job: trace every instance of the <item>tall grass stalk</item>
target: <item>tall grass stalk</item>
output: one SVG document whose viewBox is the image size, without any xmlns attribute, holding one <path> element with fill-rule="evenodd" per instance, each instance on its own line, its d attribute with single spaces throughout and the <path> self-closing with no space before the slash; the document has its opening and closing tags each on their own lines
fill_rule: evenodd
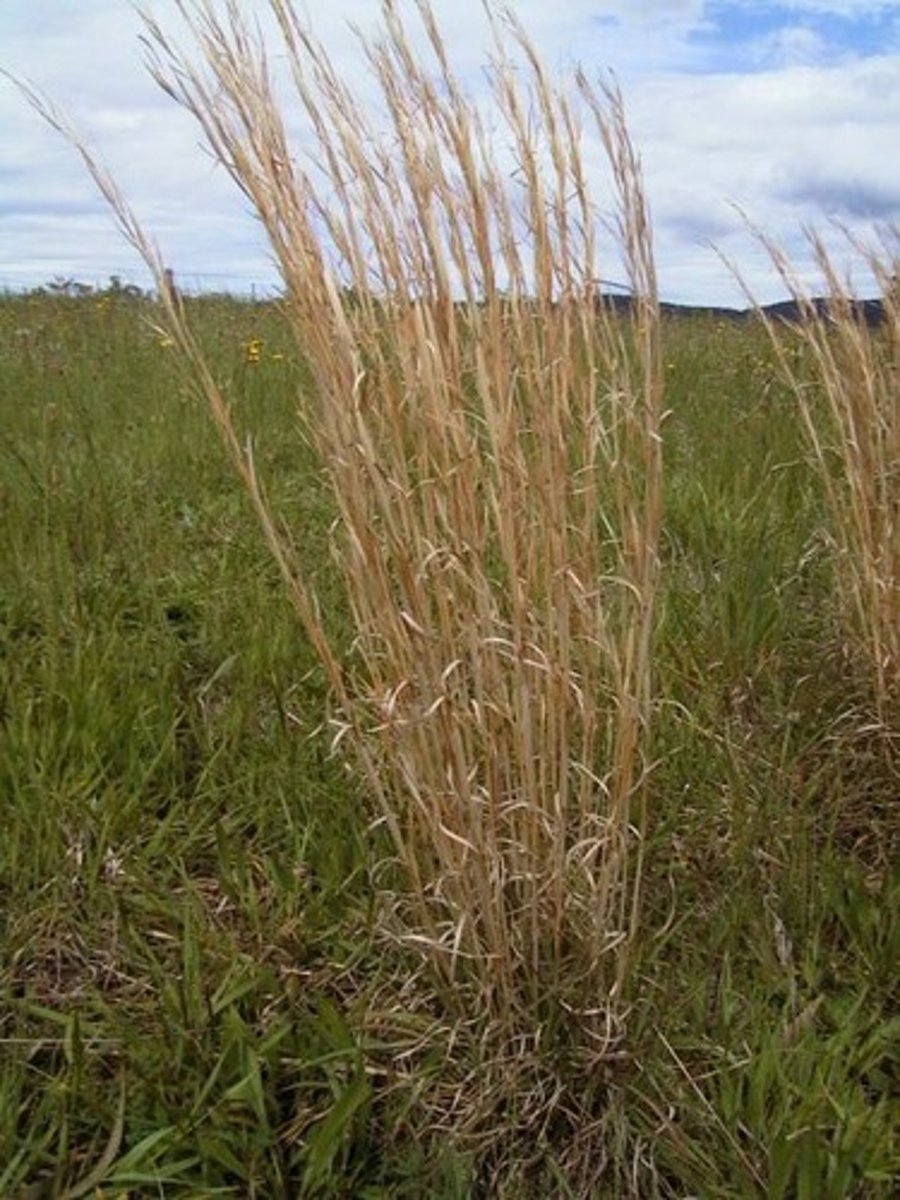
<svg viewBox="0 0 900 1200">
<path fill-rule="evenodd" d="M 151 70 L 161 86 L 197 118 L 216 156 L 251 200 L 269 236 L 286 286 L 285 309 L 315 382 L 301 409 L 340 513 L 334 539 L 356 638 L 348 661 L 330 639 L 309 580 L 312 573 L 271 511 L 219 385 L 198 349 L 160 258 L 113 184 L 81 148 L 124 229 L 156 274 L 165 312 L 248 488 L 301 620 L 324 665 L 339 708 L 334 744 L 350 751 L 392 844 L 400 874 L 384 922 L 418 955 L 450 1018 L 463 1020 L 509 1087 L 518 1063 L 565 1058 L 589 1067 L 618 1049 L 626 1007 L 626 984 L 639 924 L 644 790 L 652 693 L 651 646 L 660 526 L 662 383 L 656 278 L 639 164 L 628 136 L 620 96 L 578 74 L 571 94 L 552 85 L 523 29 L 509 15 L 490 14 L 496 52 L 490 77 L 494 128 L 464 92 L 428 5 L 417 5 L 423 53 L 393 4 L 383 5 L 384 34 L 361 44 L 382 104 L 374 116 L 285 0 L 271 0 L 300 108 L 316 145 L 304 168 L 289 137 L 261 39 L 233 4 L 178 3 L 194 44 L 186 54 L 148 19 Z M 635 301 L 625 315 L 599 298 L 599 222 L 584 155 L 583 121 L 600 137 L 613 183 L 617 217 L 608 225 L 610 257 L 623 263 Z"/>
<path fill-rule="evenodd" d="M 824 308 L 815 304 L 783 251 L 763 237 L 763 241 L 778 272 L 803 314 L 797 333 L 807 355 L 793 355 L 781 329 L 770 320 L 765 321 L 781 367 L 795 395 L 827 496 L 837 554 L 836 580 L 849 641 L 862 665 L 880 721 L 896 729 L 900 696 L 900 295 L 896 246 L 872 250 L 851 239 L 852 247 L 866 264 L 880 289 L 883 317 L 877 329 L 865 319 L 854 295 L 819 235 L 810 236 L 814 257 L 828 292 Z"/>
</svg>

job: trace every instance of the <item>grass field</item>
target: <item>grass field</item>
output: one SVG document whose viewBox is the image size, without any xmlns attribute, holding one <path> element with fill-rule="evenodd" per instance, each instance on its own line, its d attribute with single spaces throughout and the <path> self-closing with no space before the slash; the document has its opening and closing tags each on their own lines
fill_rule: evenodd
<svg viewBox="0 0 900 1200">
<path fill-rule="evenodd" d="M 563 1177 L 570 1128 L 562 1117 L 517 1142 L 528 1116 L 510 1109 L 501 1151 L 439 1126 L 430 1095 L 479 1084 L 470 1050 L 405 983 L 408 952 L 378 936 L 376 864 L 391 852 L 362 783 L 331 751 L 329 690 L 206 411 L 185 383 L 151 301 L 108 291 L 76 299 L 43 294 L 0 299 L 0 1181 L 0 1196 L 468 1197 L 476 1195 L 844 1198 L 894 1196 L 900 1161 L 900 950 L 896 746 L 878 723 L 837 610 L 828 503 L 795 406 L 761 325 L 691 321 L 663 327 L 667 416 L 661 598 L 653 651 L 656 693 L 639 942 L 622 1051 L 594 1075 L 586 1102 L 603 1132 L 588 1184 Z M 190 319 L 231 397 L 238 428 L 253 431 L 258 469 L 308 564 L 334 644 L 352 647 L 353 627 L 329 549 L 332 501 L 297 427 L 297 395 L 309 382 L 277 307 L 212 298 L 187 302 Z"/>
</svg>

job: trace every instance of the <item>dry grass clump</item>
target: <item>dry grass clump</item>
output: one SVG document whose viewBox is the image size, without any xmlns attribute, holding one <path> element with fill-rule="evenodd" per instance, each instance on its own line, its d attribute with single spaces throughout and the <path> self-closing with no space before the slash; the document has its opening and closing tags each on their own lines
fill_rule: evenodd
<svg viewBox="0 0 900 1200">
<path fill-rule="evenodd" d="M 816 262 L 828 289 L 824 308 L 815 304 L 782 250 L 763 239 L 780 275 L 804 316 L 797 333 L 808 354 L 793 358 L 779 329 L 767 322 L 781 367 L 794 392 L 825 489 L 837 553 L 836 580 L 849 640 L 869 684 L 878 718 L 889 729 L 898 727 L 897 703 L 900 698 L 900 293 L 896 239 L 874 251 L 849 238 L 851 245 L 867 265 L 880 290 L 883 318 L 877 328 L 865 321 L 862 308 L 818 235 L 810 238 Z"/>
<path fill-rule="evenodd" d="M 639 168 L 616 92 L 595 90 L 581 73 L 571 96 L 551 84 L 524 32 L 509 16 L 494 17 L 493 129 L 460 87 L 428 5 L 417 6 L 426 48 L 420 56 L 393 4 L 383 5 L 384 36 L 362 44 L 382 104 L 377 114 L 356 95 L 286 0 L 272 0 L 298 101 L 316 147 L 303 167 L 287 133 L 262 43 L 236 5 L 179 4 L 195 45 L 183 54 L 152 21 L 147 31 L 155 78 L 200 121 L 212 149 L 250 199 L 267 231 L 287 288 L 286 311 L 316 383 L 302 410 L 340 514 L 335 541 L 355 633 L 352 662 L 341 661 L 321 619 L 307 571 L 271 512 L 218 385 L 197 348 L 159 259 L 108 178 L 99 177 L 124 226 L 157 274 L 172 331 L 186 352 L 254 501 L 304 627 L 319 652 L 338 703 L 336 746 L 349 749 L 392 840 L 400 882 L 385 921 L 421 958 L 446 1015 L 469 1029 L 496 1078 L 514 1092 L 519 1063 L 556 1062 L 567 1096 L 544 1081 L 519 1116 L 536 1130 L 555 1106 L 578 1114 L 579 1072 L 616 1053 L 623 1030 L 626 979 L 639 922 L 642 804 L 651 698 L 651 644 L 660 517 L 662 386 L 656 280 Z M 609 240 L 635 294 L 631 313 L 619 316 L 599 300 L 598 223 L 582 151 L 582 120 L 598 134 L 611 170 L 617 213 Z M 471 1092 L 491 1090 L 483 1072 Z"/>
</svg>

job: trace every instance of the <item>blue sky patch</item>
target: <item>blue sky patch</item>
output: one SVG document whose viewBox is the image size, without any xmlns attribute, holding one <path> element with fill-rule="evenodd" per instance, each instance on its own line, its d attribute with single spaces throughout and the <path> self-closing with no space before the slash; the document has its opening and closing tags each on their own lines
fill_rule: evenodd
<svg viewBox="0 0 900 1200">
<path fill-rule="evenodd" d="M 870 57 L 897 50 L 900 39 L 900 19 L 896 5 L 873 4 L 869 9 L 840 14 L 824 9 L 791 6 L 787 4 L 714 2 L 706 5 L 702 25 L 688 33 L 689 43 L 706 54 L 706 69 L 712 71 L 763 70 L 805 61 L 826 65 L 849 59 Z"/>
</svg>

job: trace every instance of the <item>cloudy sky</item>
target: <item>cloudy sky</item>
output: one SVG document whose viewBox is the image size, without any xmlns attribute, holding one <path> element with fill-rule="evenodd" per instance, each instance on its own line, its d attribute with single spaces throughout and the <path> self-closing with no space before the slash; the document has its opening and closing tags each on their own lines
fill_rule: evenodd
<svg viewBox="0 0 900 1200">
<path fill-rule="evenodd" d="M 614 70 L 625 94 L 632 134 L 641 154 L 654 222 L 661 289 L 665 298 L 680 302 L 741 303 L 740 293 L 710 244 L 737 261 L 761 302 L 783 295 L 735 206 L 786 246 L 813 288 L 802 232 L 805 225 L 827 230 L 835 220 L 863 235 L 900 220 L 900 1 L 835 0 L 510 0 L 553 72 L 564 78 L 579 63 L 591 74 Z M 278 281 L 264 239 L 244 200 L 202 147 L 197 126 L 148 77 L 139 40 L 141 21 L 129 0 L 0 0 L 0 67 L 38 87 L 69 115 L 114 176 L 184 284 L 195 288 L 273 291 Z M 71 148 L 32 111 L 10 81 L 0 78 L 0 289 L 33 286 L 58 276 L 103 284 L 113 273 L 138 284 L 148 280 Z M 480 0 L 433 0 L 455 62 L 477 101 L 489 42 Z M 379 0 L 305 0 L 309 23 L 351 80 L 358 76 L 348 21 L 371 27 L 377 22 Z M 165 28 L 177 28 L 173 0 L 148 0 L 146 6 Z"/>
</svg>

